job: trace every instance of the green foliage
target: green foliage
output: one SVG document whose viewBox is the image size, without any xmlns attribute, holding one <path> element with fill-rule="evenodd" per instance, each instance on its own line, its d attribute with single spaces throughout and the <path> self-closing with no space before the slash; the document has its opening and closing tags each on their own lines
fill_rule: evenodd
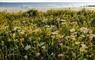
<svg viewBox="0 0 95 60">
<path fill-rule="evenodd" d="M 22 15 L 25 16 L 29 17 L 34 16 L 38 16 L 39 14 L 39 12 L 37 10 L 33 9 L 28 11 L 23 13 Z"/>
<path fill-rule="evenodd" d="M 0 60 L 25 60 L 23 59 L 28 60 L 94 60 L 95 58 L 95 12 L 93 11 L 83 9 L 79 11 L 70 10 L 70 9 L 68 10 L 49 10 L 46 12 L 40 12 L 37 10 L 30 10 L 26 12 L 22 13 L 14 13 L 16 14 L 8 13 L 4 12 L 0 13 Z"/>
</svg>

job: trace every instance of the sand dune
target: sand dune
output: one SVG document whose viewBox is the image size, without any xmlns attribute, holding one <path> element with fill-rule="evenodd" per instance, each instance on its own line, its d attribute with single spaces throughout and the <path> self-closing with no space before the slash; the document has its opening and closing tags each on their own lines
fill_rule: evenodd
<svg viewBox="0 0 95 60">
<path fill-rule="evenodd" d="M 88 10 L 94 10 L 95 12 L 95 7 L 81 7 L 77 8 L 73 7 L 75 8 L 0 8 L 0 12 L 4 12 L 13 13 L 23 12 L 27 11 L 31 9 L 37 9 L 39 11 L 46 12 L 48 10 L 53 9 L 57 9 L 55 10 L 59 9 L 63 9 L 61 10 L 68 9 L 69 9 L 78 11 L 84 8 Z"/>
</svg>

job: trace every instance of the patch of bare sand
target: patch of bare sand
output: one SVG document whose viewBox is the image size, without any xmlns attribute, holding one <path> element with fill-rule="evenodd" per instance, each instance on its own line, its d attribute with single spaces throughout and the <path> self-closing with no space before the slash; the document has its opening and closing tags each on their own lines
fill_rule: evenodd
<svg viewBox="0 0 95 60">
<path fill-rule="evenodd" d="M 72 10 L 79 11 L 84 8 L 88 10 L 92 10 L 95 11 L 95 7 L 82 7 L 74 8 L 76 7 L 72 8 L 0 8 L 0 12 L 4 12 L 13 13 L 20 13 L 18 12 L 22 13 L 20 12 L 25 12 L 32 9 L 37 9 L 39 11 L 46 12 L 48 10 L 52 10 L 50 9 L 55 10 L 64 10 L 68 9 Z"/>
</svg>

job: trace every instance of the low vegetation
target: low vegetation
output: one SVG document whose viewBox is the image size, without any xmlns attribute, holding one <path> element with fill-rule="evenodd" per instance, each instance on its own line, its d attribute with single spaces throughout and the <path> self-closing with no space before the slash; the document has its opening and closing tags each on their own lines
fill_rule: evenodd
<svg viewBox="0 0 95 60">
<path fill-rule="evenodd" d="M 0 60 L 94 60 L 95 58 L 95 12 L 93 11 L 83 9 L 79 11 L 76 11 L 68 9 L 69 10 L 49 10 L 46 12 L 40 12 L 37 10 L 30 10 L 26 12 L 22 13 L 12 13 L 0 12 Z"/>
</svg>

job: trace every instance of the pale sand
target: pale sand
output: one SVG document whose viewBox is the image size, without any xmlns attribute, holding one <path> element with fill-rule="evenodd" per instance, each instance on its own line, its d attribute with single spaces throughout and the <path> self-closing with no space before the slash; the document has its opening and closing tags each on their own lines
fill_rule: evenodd
<svg viewBox="0 0 95 60">
<path fill-rule="evenodd" d="M 4 12 L 11 13 L 18 13 L 25 12 L 32 9 L 35 9 L 39 11 L 45 12 L 49 9 L 45 8 L 0 8 L 0 12 Z"/>
<path fill-rule="evenodd" d="M 69 9 L 77 11 L 79 11 L 84 8 L 87 10 L 91 10 L 95 11 L 95 7 L 81 7 L 77 8 L 0 8 L 0 12 L 15 13 L 20 13 L 18 12 L 22 13 L 20 12 L 25 12 L 32 9 L 37 9 L 39 11 L 46 12 L 48 10 L 52 10 L 50 9 L 57 10 L 64 10 Z"/>
</svg>

